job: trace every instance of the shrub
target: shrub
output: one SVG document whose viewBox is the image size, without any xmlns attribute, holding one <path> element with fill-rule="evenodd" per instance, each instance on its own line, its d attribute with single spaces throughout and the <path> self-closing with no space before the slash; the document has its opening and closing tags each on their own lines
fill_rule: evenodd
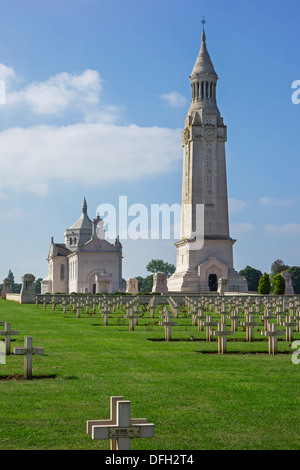
<svg viewBox="0 0 300 470">
<path fill-rule="evenodd" d="M 270 292 L 271 288 L 269 275 L 267 273 L 263 273 L 265 274 L 260 278 L 258 286 L 258 290 L 259 294 L 266 295 L 270 294 Z"/>
<path fill-rule="evenodd" d="M 282 275 L 279 273 L 274 276 L 274 282 L 273 280 L 274 286 L 274 295 L 283 295 L 285 292 L 285 281 Z"/>
</svg>

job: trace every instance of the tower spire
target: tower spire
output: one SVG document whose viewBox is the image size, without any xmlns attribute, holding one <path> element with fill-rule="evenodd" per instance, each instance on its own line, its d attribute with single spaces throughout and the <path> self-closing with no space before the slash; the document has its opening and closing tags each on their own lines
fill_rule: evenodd
<svg viewBox="0 0 300 470">
<path fill-rule="evenodd" d="M 86 215 L 87 211 L 87 206 L 86 199 L 85 196 L 83 201 L 82 208 L 82 213 L 85 213 Z"/>
</svg>

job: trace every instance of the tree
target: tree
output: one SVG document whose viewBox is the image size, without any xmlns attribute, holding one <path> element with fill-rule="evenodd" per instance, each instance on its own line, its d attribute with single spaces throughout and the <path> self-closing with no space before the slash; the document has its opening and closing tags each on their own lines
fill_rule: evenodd
<svg viewBox="0 0 300 470">
<path fill-rule="evenodd" d="M 35 285 L 36 293 L 39 294 L 41 293 L 41 284 L 42 278 L 38 278 L 35 282 Z"/>
<path fill-rule="evenodd" d="M 280 273 L 279 273 L 274 276 L 273 286 L 274 284 L 274 295 L 283 295 L 285 291 L 285 281 L 283 277 Z"/>
<path fill-rule="evenodd" d="M 274 276 L 290 268 L 289 267 L 288 265 L 285 265 L 284 261 L 280 259 L 277 259 L 277 260 L 273 262 L 271 266 L 270 281 L 272 286 L 274 287 Z"/>
<path fill-rule="evenodd" d="M 281 259 L 277 259 L 279 260 L 274 261 L 271 266 L 271 276 L 273 277 L 277 274 L 290 268 L 289 267 L 289 266 L 284 263 Z"/>
<path fill-rule="evenodd" d="M 176 269 L 174 265 L 164 261 L 160 259 L 153 259 L 147 264 L 146 269 L 148 272 L 153 274 L 157 272 L 164 272 L 168 277 L 174 273 Z"/>
<path fill-rule="evenodd" d="M 139 292 L 146 292 L 148 293 L 152 291 L 153 283 L 153 275 L 150 275 L 145 278 L 138 276 L 134 277 L 138 280 L 138 286 Z"/>
<path fill-rule="evenodd" d="M 14 285 L 14 276 L 12 271 L 11 270 L 10 268 L 7 276 L 8 279 L 11 279 L 12 283 L 12 288 Z"/>
<path fill-rule="evenodd" d="M 258 289 L 259 294 L 267 295 L 270 293 L 271 287 L 269 275 L 267 273 L 263 273 L 265 274 L 260 278 L 259 282 Z"/>
<path fill-rule="evenodd" d="M 288 269 L 288 272 L 291 276 L 292 284 L 294 289 L 294 293 L 296 294 L 300 294 L 300 267 L 295 266 Z"/>
<path fill-rule="evenodd" d="M 249 265 L 239 272 L 239 274 L 246 278 L 246 279 L 248 283 L 248 290 L 251 291 L 258 291 L 258 288 L 259 280 L 262 276 L 263 275 L 261 271 L 251 267 Z"/>
</svg>

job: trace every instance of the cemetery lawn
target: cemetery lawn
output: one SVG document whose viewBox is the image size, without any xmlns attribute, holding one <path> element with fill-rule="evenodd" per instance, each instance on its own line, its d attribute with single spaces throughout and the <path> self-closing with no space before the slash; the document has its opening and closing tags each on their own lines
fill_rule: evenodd
<svg viewBox="0 0 300 470">
<path fill-rule="evenodd" d="M 109 315 L 108 325 L 104 326 L 101 314 L 87 314 L 82 311 L 79 319 L 69 308 L 65 315 L 59 305 L 54 312 L 50 306 L 20 305 L 11 301 L 0 300 L 0 320 L 11 324 L 11 329 L 19 331 L 19 335 L 11 337 L 11 353 L 15 347 L 24 346 L 24 336 L 33 336 L 33 347 L 44 347 L 44 354 L 33 356 L 33 380 L 24 380 L 24 357 L 12 354 L 6 357 L 6 364 L 0 364 L 0 391 L 1 397 L 0 450 L 109 450 L 109 441 L 95 441 L 86 432 L 86 420 L 110 419 L 110 396 L 119 395 L 131 401 L 131 418 L 147 418 L 149 423 L 155 423 L 155 438 L 135 439 L 130 443 L 133 450 L 255 450 L 295 450 L 300 448 L 299 433 L 299 388 L 300 366 L 292 363 L 292 348 L 282 335 L 278 340 L 278 355 L 268 355 L 268 340 L 261 336 L 262 327 L 255 327 L 253 343 L 246 342 L 242 327 L 227 341 L 227 354 L 217 355 L 217 339 L 210 343 L 205 341 L 205 331 L 199 332 L 190 319 L 179 316 L 177 326 L 172 328 L 172 342 L 164 342 L 164 327 L 153 323 L 159 321 L 158 310 L 153 320 L 148 311 L 140 319 L 134 331 L 129 331 L 128 320 L 124 318 L 124 312 L 119 310 Z M 300 340 L 300 333 L 294 331 L 294 340 Z"/>
</svg>

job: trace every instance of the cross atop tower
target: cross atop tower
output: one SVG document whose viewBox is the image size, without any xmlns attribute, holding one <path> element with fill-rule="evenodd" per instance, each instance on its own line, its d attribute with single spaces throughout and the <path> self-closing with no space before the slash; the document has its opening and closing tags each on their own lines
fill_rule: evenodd
<svg viewBox="0 0 300 470">
<path fill-rule="evenodd" d="M 203 29 L 204 31 L 204 27 L 207 22 L 204 17 L 203 15 L 203 18 L 201 22 L 203 25 Z"/>
</svg>

